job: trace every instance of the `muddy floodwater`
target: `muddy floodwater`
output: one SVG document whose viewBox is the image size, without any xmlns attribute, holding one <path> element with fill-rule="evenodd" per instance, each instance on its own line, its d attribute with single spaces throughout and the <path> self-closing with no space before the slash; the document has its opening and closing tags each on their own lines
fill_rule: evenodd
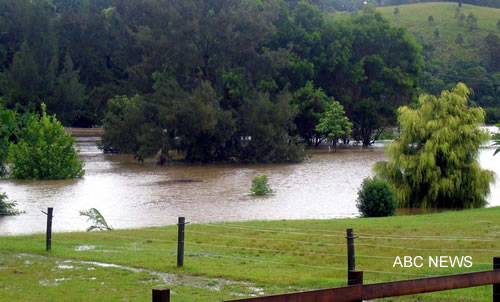
<svg viewBox="0 0 500 302">
<path fill-rule="evenodd" d="M 46 216 L 40 211 L 46 211 L 47 207 L 54 207 L 53 231 L 57 232 L 66 231 L 83 231 L 89 226 L 85 217 L 79 216 L 79 211 L 94 208 L 98 209 L 113 228 L 129 228 L 175 224 L 179 215 L 192 222 L 214 222 L 225 221 L 327 218 L 354 217 L 358 215 L 355 203 L 358 188 L 365 177 L 373 175 L 372 168 L 375 162 L 384 160 L 383 143 L 367 148 L 354 146 L 334 152 L 314 151 L 311 158 L 300 164 L 279 164 L 257 165 L 219 164 L 198 165 L 176 164 L 161 167 L 151 163 L 139 164 L 129 155 L 105 155 L 97 147 L 98 137 L 79 137 L 77 141 L 84 159 L 86 173 L 83 179 L 59 181 L 26 181 L 0 180 L 0 191 L 6 192 L 10 200 L 15 200 L 25 213 L 18 216 L 0 218 L 0 235 L 44 232 L 46 227 Z M 274 194 L 266 197 L 254 197 L 248 194 L 252 178 L 263 174 L 268 175 Z M 494 148 L 481 148 L 480 155 L 481 165 L 500 174 L 500 155 L 493 157 Z M 488 198 L 490 206 L 500 206 L 500 180 L 491 186 L 492 192 Z"/>
</svg>

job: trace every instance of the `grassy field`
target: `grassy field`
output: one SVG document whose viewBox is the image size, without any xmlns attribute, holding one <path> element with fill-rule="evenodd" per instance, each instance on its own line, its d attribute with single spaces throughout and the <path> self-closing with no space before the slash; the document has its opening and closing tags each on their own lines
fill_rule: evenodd
<svg viewBox="0 0 500 302">
<path fill-rule="evenodd" d="M 346 260 L 345 228 L 353 227 L 356 235 L 356 268 L 365 271 L 365 283 L 414 278 L 491 269 L 493 256 L 500 256 L 500 208 L 483 209 L 414 216 L 402 216 L 387 218 L 284 221 L 259 221 L 238 223 L 190 224 L 186 225 L 186 255 L 184 268 L 176 268 L 176 226 L 128 230 L 121 230 L 85 233 L 54 233 L 52 252 L 45 252 L 44 234 L 0 237 L 0 301 L 151 301 L 151 288 L 172 288 L 174 301 L 218 301 L 246 296 L 341 286 L 346 284 Z M 470 268 L 407 268 L 393 267 L 395 256 L 471 256 L 474 265 Z M 394 299 L 408 301 L 491 301 L 491 286 Z"/>
<path fill-rule="evenodd" d="M 500 9 L 476 6 L 464 4 L 461 9 L 462 13 L 466 16 L 471 12 L 478 18 L 478 30 L 469 31 L 465 22 L 465 26 L 459 26 L 458 20 L 454 18 L 457 3 L 432 2 L 398 6 L 400 12 L 397 16 L 393 14 L 395 6 L 382 7 L 376 8 L 382 15 L 395 24 L 407 28 L 410 33 L 435 46 L 436 50 L 435 55 L 446 61 L 456 61 L 460 59 L 471 61 L 478 61 L 480 56 L 483 39 L 490 33 L 494 33 L 500 36 L 500 31 L 496 25 L 500 18 Z M 462 45 L 457 44 L 456 40 L 458 33 L 462 33 L 464 41 Z M 440 32 L 440 39 L 438 40 L 434 37 L 434 32 L 437 27 Z M 432 15 L 435 21 L 432 24 L 428 22 L 428 17 Z"/>
</svg>

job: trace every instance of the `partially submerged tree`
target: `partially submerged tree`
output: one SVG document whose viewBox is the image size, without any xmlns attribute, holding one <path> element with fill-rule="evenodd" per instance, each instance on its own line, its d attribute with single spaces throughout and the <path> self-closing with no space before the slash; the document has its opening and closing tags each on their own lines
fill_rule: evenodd
<svg viewBox="0 0 500 302">
<path fill-rule="evenodd" d="M 336 151 L 338 141 L 341 137 L 350 135 L 353 125 L 346 116 L 342 105 L 338 101 L 333 101 L 327 108 L 319 122 L 320 123 L 316 126 L 316 130 L 326 136 L 332 143 Z"/>
<path fill-rule="evenodd" d="M 4 193 L 0 193 L 0 217 L 3 216 L 11 216 L 21 214 L 19 213 L 22 213 L 15 209 L 16 203 L 14 202 L 9 202 L 7 199 L 7 195 Z"/>
<path fill-rule="evenodd" d="M 252 179 L 252 186 L 250 190 L 251 191 L 253 195 L 261 196 L 262 195 L 266 195 L 272 193 L 273 191 L 268 184 L 268 179 L 267 175 L 260 175 L 262 176 L 257 176 Z"/>
<path fill-rule="evenodd" d="M 494 179 L 493 172 L 481 169 L 478 160 L 478 152 L 480 145 L 489 140 L 489 135 L 478 127 L 484 120 L 484 112 L 480 107 L 473 108 L 467 106 L 468 98 L 472 91 L 464 84 L 460 83 L 451 91 L 443 91 L 439 97 L 427 95 L 420 96 L 417 108 L 401 107 L 398 111 L 398 120 L 402 134 L 400 138 L 389 145 L 387 152 L 390 160 L 386 162 L 380 162 L 376 164 L 375 169 L 378 175 L 386 180 L 394 187 L 401 207 L 420 208 L 468 208 L 481 207 L 486 204 L 486 197 L 490 191 L 490 184 Z"/>
<path fill-rule="evenodd" d="M 42 102 L 42 114 L 30 114 L 24 116 L 23 126 L 20 131 L 19 138 L 16 144 L 11 144 L 9 152 L 9 161 L 11 164 L 11 177 L 18 179 L 69 179 L 82 177 L 84 173 L 83 166 L 83 160 L 78 158 L 77 152 L 73 146 L 75 139 L 64 128 L 55 116 L 51 116 L 47 115 L 44 104 Z"/>
</svg>

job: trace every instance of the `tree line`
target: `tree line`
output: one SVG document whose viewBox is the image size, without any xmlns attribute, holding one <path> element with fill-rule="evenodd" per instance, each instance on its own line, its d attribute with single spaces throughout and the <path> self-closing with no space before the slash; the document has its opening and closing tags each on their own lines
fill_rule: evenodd
<svg viewBox="0 0 500 302">
<path fill-rule="evenodd" d="M 480 6 L 485 6 L 489 7 L 500 8 L 500 3 L 496 0 L 442 0 L 438 2 L 452 2 L 457 3 L 457 5 L 468 4 Z M 432 0 L 376 0 L 375 2 L 379 5 L 384 5 L 388 6 L 397 5 L 401 5 L 417 3 L 432 2 L 436 2 L 438 1 Z"/>
<path fill-rule="evenodd" d="M 80 126 L 103 125 L 107 128 L 102 144 L 105 151 L 134 153 L 138 159 L 156 156 L 161 164 L 173 150 L 183 152 L 188 160 L 299 161 L 303 156 L 301 143 L 316 144 L 333 135 L 315 129 L 319 122 L 334 102 L 339 102 L 348 119 L 353 123 L 351 137 L 368 146 L 384 127 L 394 122 L 396 108 L 416 98 L 417 79 L 424 66 L 420 46 L 404 29 L 393 27 L 374 10 L 366 9 L 364 13 L 341 20 L 328 16 L 313 4 L 301 0 L 295 4 L 277 0 L 219 1 L 141 0 L 63 0 L 1 0 L 0 67 L 0 93 L 7 107 L 21 112 L 39 110 L 41 102 L 46 102 L 48 114 L 55 114 L 64 125 Z"/>
</svg>

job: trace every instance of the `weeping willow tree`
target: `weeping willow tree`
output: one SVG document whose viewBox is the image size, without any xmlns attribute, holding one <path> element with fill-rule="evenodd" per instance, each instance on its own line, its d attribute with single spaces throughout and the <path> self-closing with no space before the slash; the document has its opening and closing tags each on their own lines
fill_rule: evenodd
<svg viewBox="0 0 500 302">
<path fill-rule="evenodd" d="M 467 106 L 468 97 L 472 91 L 464 84 L 460 83 L 451 91 L 443 91 L 439 97 L 428 95 L 420 96 L 417 108 L 401 107 L 398 111 L 398 122 L 401 128 L 402 134 L 400 138 L 389 145 L 387 151 L 390 161 L 376 163 L 375 168 L 377 174 L 388 181 L 395 188 L 400 207 L 421 208 L 472 208 L 484 206 L 490 190 L 490 183 L 495 180 L 493 172 L 481 169 L 478 160 L 478 147 L 489 139 L 489 135 L 478 127 L 484 120 L 485 112 L 480 108 L 472 108 Z"/>
</svg>

